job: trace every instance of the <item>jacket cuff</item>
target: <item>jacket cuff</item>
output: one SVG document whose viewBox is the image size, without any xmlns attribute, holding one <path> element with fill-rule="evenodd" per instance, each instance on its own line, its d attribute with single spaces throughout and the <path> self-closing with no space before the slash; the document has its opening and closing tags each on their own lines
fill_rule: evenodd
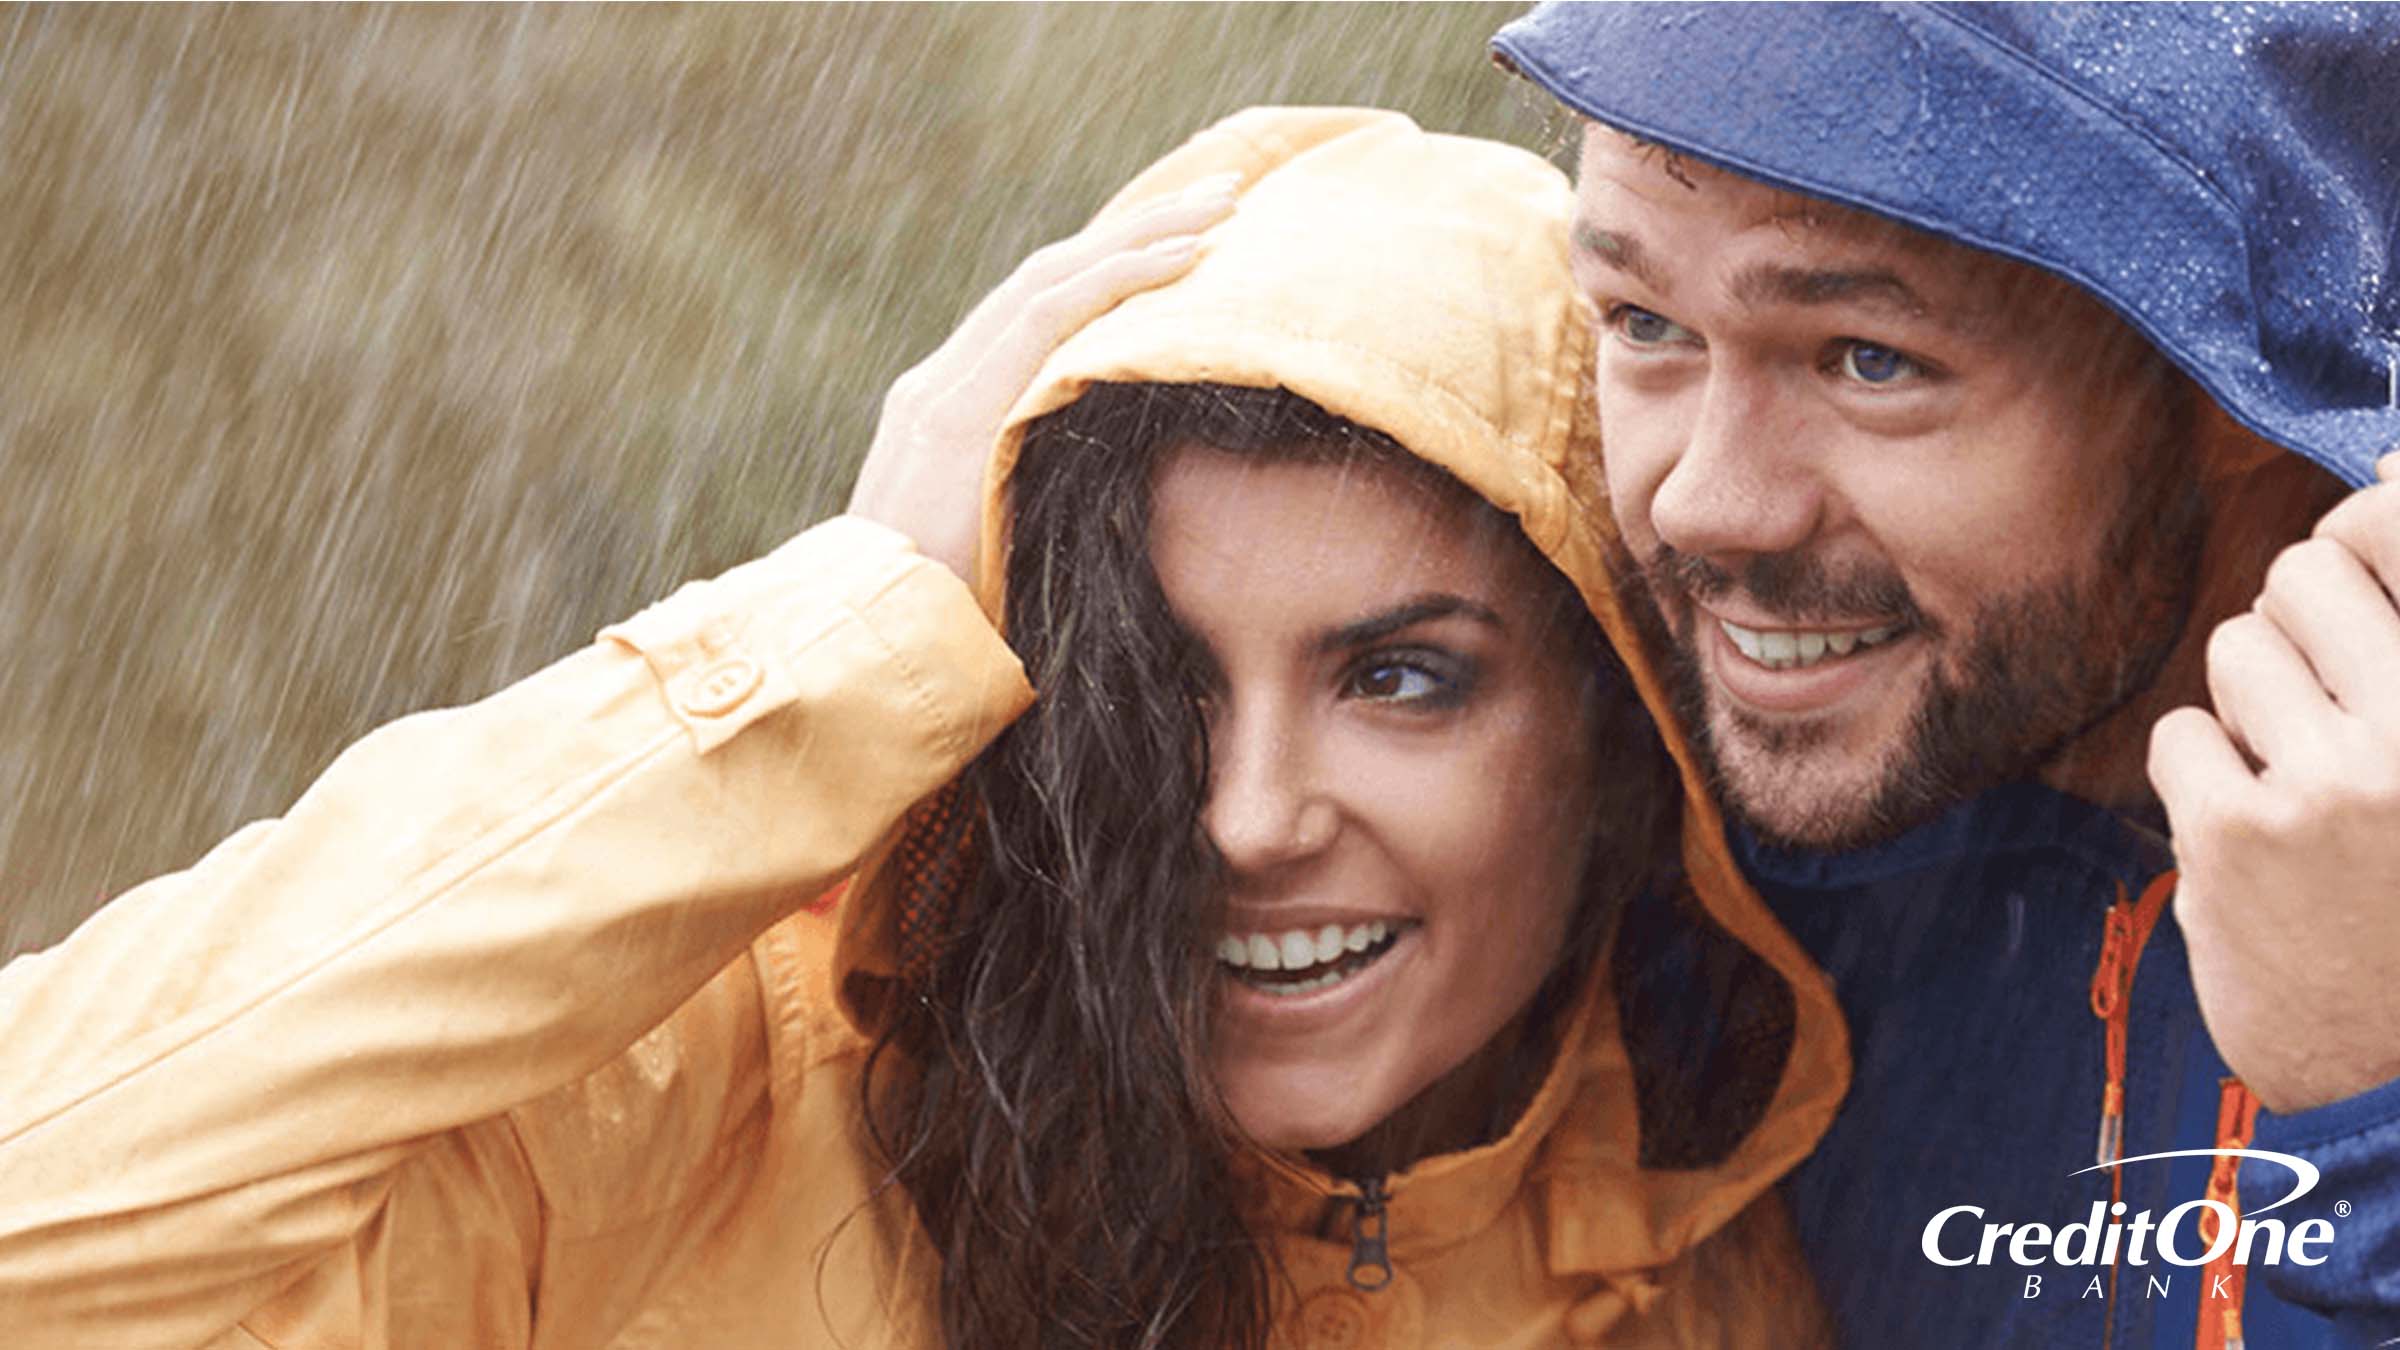
<svg viewBox="0 0 2400 1350">
<path fill-rule="evenodd" d="M 2262 1141 L 2274 1139 L 2277 1150 L 2298 1153 L 2342 1143 L 2386 1129 L 2400 1129 L 2400 1078 L 2364 1092 L 2297 1113 L 2281 1114 L 2261 1109 L 2254 1137 Z"/>
<path fill-rule="evenodd" d="M 2333 1316 L 2342 1345 L 2378 1346 L 2400 1337 L 2400 1079 L 2357 1095 L 2295 1114 L 2260 1113 L 2252 1147 L 2295 1155 L 2317 1166 L 2320 1179 L 2313 1192 L 2269 1217 L 2284 1219 L 2287 1230 L 2314 1218 L 2325 1221 L 2335 1234 L 2321 1265 L 2302 1265 L 2286 1259 L 2253 1267 L 2279 1297 Z M 2252 1166 L 2241 1169 L 2242 1210 L 2247 1215 L 2281 1199 L 2291 1181 L 2282 1168 Z"/>
<path fill-rule="evenodd" d="M 980 743 L 995 722 L 1014 716 L 1031 698 L 1021 667 L 956 574 L 919 556 L 903 534 L 861 518 L 843 516 L 818 524 L 766 555 L 713 579 L 692 583 L 597 636 L 638 653 L 648 665 L 672 716 L 684 727 L 696 752 L 706 755 L 758 720 L 801 699 L 808 675 L 801 656 L 854 620 L 884 648 L 887 661 L 934 733 L 935 749 L 951 753 Z"/>
</svg>

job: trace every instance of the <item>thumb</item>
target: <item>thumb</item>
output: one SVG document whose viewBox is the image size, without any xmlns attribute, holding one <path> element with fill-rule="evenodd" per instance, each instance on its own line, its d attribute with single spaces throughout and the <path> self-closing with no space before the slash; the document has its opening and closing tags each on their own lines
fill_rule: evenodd
<svg viewBox="0 0 2400 1350">
<path fill-rule="evenodd" d="M 2400 482 L 2400 449 L 2385 453 L 2377 462 L 2377 476 L 2380 482 Z"/>
</svg>

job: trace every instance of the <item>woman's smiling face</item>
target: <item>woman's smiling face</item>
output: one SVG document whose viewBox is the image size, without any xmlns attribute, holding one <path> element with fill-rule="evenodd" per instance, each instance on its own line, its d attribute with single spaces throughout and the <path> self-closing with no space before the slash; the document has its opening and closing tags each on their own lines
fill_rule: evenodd
<svg viewBox="0 0 2400 1350">
<path fill-rule="evenodd" d="M 1456 1112 L 1434 1091 L 1516 1019 L 1569 945 L 1593 812 L 1590 660 L 1574 637 L 1581 605 L 1507 520 L 1458 489 L 1379 460 L 1264 459 L 1191 446 L 1169 455 L 1156 476 L 1150 551 L 1169 606 L 1209 658 L 1209 782 L 1202 828 L 1226 865 L 1225 925 L 1217 951 L 1222 1007 L 1211 1049 L 1215 1075 L 1237 1124 L 1258 1143 L 1281 1149 L 1329 1149 L 1353 1142 L 1415 1102 L 1411 1114 Z"/>
</svg>

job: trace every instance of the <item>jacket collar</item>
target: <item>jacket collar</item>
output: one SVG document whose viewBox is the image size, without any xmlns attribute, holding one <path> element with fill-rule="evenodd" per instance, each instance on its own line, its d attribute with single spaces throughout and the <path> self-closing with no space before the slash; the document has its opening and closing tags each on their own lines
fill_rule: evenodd
<svg viewBox="0 0 2400 1350">
<path fill-rule="evenodd" d="M 2065 851 L 2104 872 L 2130 881 L 2156 874 L 2173 864 L 2164 837 L 2123 815 L 2039 783 L 2019 782 L 1988 790 L 1889 840 L 1841 852 L 1778 848 L 1740 824 L 1729 828 L 1729 840 L 1743 873 L 1771 888 L 1825 891 L 1863 887 L 1933 870 L 2034 851 Z"/>
<path fill-rule="evenodd" d="M 1546 1219 L 1545 1259 L 1553 1277 L 1598 1277 L 1640 1306 L 1652 1284 L 1651 1273 L 1675 1260 L 1751 1198 L 1754 1188 L 1718 1169 L 1695 1169 L 1674 1185 L 1639 1164 L 1640 1125 L 1632 1063 L 1622 1041 L 1605 950 L 1573 1004 L 1540 1086 L 1512 1127 L 1489 1144 L 1424 1159 L 1379 1181 L 1383 1187 L 1390 1260 L 1398 1271 L 1482 1234 L 1514 1206 L 1532 1203 Z M 1255 1150 L 1236 1160 L 1236 1175 L 1252 1196 L 1250 1219 L 1262 1237 L 1347 1242 L 1365 1178 L 1338 1178 L 1300 1155 Z"/>
<path fill-rule="evenodd" d="M 1237 1159 L 1237 1172 L 1252 1186 L 1251 1218 L 1258 1231 L 1278 1237 L 1325 1237 L 1328 1205 L 1362 1203 L 1364 1183 L 1380 1182 L 1389 1218 L 1388 1245 L 1396 1268 L 1475 1237 L 1523 1199 L 1520 1192 L 1536 1162 L 1548 1151 L 1591 1075 L 1596 1022 L 1614 1031 L 1613 1005 L 1603 994 L 1603 958 L 1572 1005 L 1542 1081 L 1518 1119 L 1499 1139 L 1465 1150 L 1432 1156 L 1381 1179 L 1337 1177 L 1302 1155 L 1258 1149 Z M 1629 1077 L 1622 1090 L 1631 1098 Z"/>
</svg>

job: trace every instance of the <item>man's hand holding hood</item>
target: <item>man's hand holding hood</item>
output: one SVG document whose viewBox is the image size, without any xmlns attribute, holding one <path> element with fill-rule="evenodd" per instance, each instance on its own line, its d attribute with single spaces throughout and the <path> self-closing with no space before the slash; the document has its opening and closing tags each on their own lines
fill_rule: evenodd
<svg viewBox="0 0 2400 1350">
<path fill-rule="evenodd" d="M 2400 508 L 2400 452 L 2378 463 L 2380 482 L 2351 496 L 2279 556 L 2253 609 L 2219 626 L 2209 646 L 2209 685 L 2216 713 L 2185 707 L 2162 719 L 2152 740 L 2151 773 L 2172 822 L 2182 876 L 2178 908 L 2190 945 L 2193 976 L 2211 1032 L 2227 1059 L 2269 1108 L 2288 1113 L 2336 1101 L 2400 1076 L 2390 1029 L 2400 1025 L 2400 808 Z"/>
</svg>

